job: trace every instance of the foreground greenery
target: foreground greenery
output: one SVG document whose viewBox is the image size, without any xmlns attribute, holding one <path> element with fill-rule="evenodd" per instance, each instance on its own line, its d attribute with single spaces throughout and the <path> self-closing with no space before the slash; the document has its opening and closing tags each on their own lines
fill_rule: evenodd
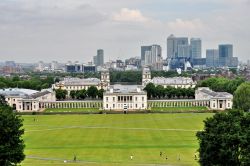
<svg viewBox="0 0 250 166">
<path fill-rule="evenodd" d="M 250 111 L 250 83 L 248 82 L 246 83 L 244 83 L 240 85 L 237 89 L 234 94 L 234 97 L 233 101 L 234 103 L 234 107 L 245 111 Z"/>
<path fill-rule="evenodd" d="M 198 165 L 197 161 L 194 156 L 198 147 L 198 143 L 195 135 L 196 131 L 200 130 L 204 127 L 202 121 L 206 118 L 214 114 L 198 114 L 192 113 L 182 114 L 120 114 L 116 115 L 112 114 L 82 115 L 61 115 L 23 116 L 25 132 L 24 139 L 26 144 L 25 153 L 27 156 L 21 166 L 46 165 L 60 166 L 63 165 L 87 165 L 110 166 L 114 165 L 155 164 L 184 165 Z M 72 162 L 74 155 L 76 155 L 77 163 Z M 133 160 L 130 159 L 130 155 L 134 156 Z M 160 157 L 160 152 L 164 153 Z M 67 163 L 63 162 L 67 159 Z M 168 158 L 166 161 L 166 155 Z"/>
<path fill-rule="evenodd" d="M 250 113 L 245 113 L 242 111 L 235 110 L 231 110 L 228 112 L 216 113 L 213 117 L 206 119 L 205 123 L 205 127 L 204 131 L 199 131 L 197 134 L 199 141 L 200 146 L 199 151 L 200 157 L 199 161 L 202 166 L 219 165 L 247 166 L 250 166 L 250 148 L 249 144 L 250 138 Z"/>
<path fill-rule="evenodd" d="M 25 148 L 24 142 L 22 138 L 22 136 L 24 133 L 24 129 L 22 128 L 23 124 L 23 120 L 12 111 L 12 110 L 7 104 L 4 97 L 0 95 L 0 165 L 3 166 L 10 166 L 15 165 L 21 162 L 25 158 L 24 151 L 24 146 Z"/>
</svg>

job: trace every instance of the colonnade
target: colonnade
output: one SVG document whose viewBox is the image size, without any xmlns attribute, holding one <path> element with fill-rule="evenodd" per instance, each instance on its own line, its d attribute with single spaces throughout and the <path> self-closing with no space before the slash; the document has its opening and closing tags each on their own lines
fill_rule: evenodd
<svg viewBox="0 0 250 166">
<path fill-rule="evenodd" d="M 200 107 L 198 106 L 205 107 L 210 107 L 210 101 L 208 100 L 160 100 L 156 101 L 152 100 L 148 100 L 148 107 L 152 108 L 153 107 Z"/>
<path fill-rule="evenodd" d="M 44 108 L 102 108 L 103 106 L 103 102 L 101 101 L 71 101 L 73 102 L 67 101 L 58 101 L 54 102 L 40 102 L 39 106 L 41 109 Z"/>
</svg>

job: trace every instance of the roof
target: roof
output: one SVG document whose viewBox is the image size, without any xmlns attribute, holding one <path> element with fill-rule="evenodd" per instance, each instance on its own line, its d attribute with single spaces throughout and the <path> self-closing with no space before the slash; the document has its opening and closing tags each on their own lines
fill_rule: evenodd
<svg viewBox="0 0 250 166">
<path fill-rule="evenodd" d="M 39 92 L 35 90 L 26 89 L 18 88 L 9 88 L 7 89 L 0 89 L 0 94 L 4 95 L 5 96 L 11 96 L 22 97 L 26 97 L 33 94 Z"/>
<path fill-rule="evenodd" d="M 50 92 L 46 90 L 46 91 L 34 93 L 35 94 L 30 95 L 30 97 L 36 99 L 36 98 L 49 94 L 50 93 L 52 92 Z"/>
<path fill-rule="evenodd" d="M 143 87 L 140 85 L 126 85 L 117 84 L 110 86 L 110 87 L 106 92 L 106 94 L 120 93 L 121 94 L 129 94 L 133 93 L 142 94 L 147 94 L 145 93 L 147 92 L 143 91 Z"/>
<path fill-rule="evenodd" d="M 199 88 L 198 91 L 202 92 L 212 97 L 213 98 L 233 98 L 233 95 L 229 93 L 225 92 L 215 92 L 208 88 Z"/>
<path fill-rule="evenodd" d="M 64 84 L 66 86 L 82 85 L 99 85 L 97 84 L 101 83 L 100 79 L 96 78 L 87 78 L 83 79 L 77 78 L 64 78 L 64 80 L 59 82 L 59 84 Z"/>
<path fill-rule="evenodd" d="M 192 78 L 186 77 L 174 77 L 170 78 L 160 77 L 155 77 L 149 82 L 151 82 L 157 85 L 176 85 L 185 84 L 183 85 L 190 84 L 195 84 L 197 83 L 193 81 Z"/>
</svg>

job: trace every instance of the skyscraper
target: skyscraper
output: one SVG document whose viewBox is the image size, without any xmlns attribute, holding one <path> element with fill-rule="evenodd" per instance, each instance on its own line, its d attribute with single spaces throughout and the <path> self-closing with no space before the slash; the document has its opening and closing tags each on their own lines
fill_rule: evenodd
<svg viewBox="0 0 250 166">
<path fill-rule="evenodd" d="M 97 51 L 97 55 L 93 57 L 93 63 L 97 66 L 102 66 L 104 63 L 104 50 L 102 49 L 98 49 Z"/>
<path fill-rule="evenodd" d="M 161 63 L 162 63 L 162 50 L 160 45 L 152 45 L 150 46 L 143 46 L 141 47 L 141 51 L 142 65 L 148 65 L 152 66 L 156 70 L 160 70 L 161 67 L 159 67 Z M 157 65 L 158 67 L 156 67 Z"/>
<path fill-rule="evenodd" d="M 226 66 L 231 66 L 231 61 L 233 58 L 233 45 L 231 44 L 223 44 L 219 45 L 219 66 L 223 67 Z"/>
<path fill-rule="evenodd" d="M 201 55 L 202 53 L 202 43 L 200 38 L 191 38 L 190 42 L 191 52 L 191 58 L 194 59 L 199 59 L 203 56 Z"/>
<path fill-rule="evenodd" d="M 217 49 L 207 49 L 206 52 L 206 66 L 209 67 L 218 67 L 219 63 L 219 50 Z"/>
<path fill-rule="evenodd" d="M 178 57 L 183 57 L 183 54 L 185 54 L 185 57 L 189 55 L 186 54 L 189 54 L 187 50 L 189 46 L 188 39 L 187 37 L 175 37 L 172 33 L 167 39 L 167 58 L 170 59 Z"/>
</svg>

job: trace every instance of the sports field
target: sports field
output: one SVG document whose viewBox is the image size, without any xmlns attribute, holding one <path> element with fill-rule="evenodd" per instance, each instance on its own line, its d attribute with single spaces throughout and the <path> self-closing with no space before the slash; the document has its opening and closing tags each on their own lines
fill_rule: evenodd
<svg viewBox="0 0 250 166">
<path fill-rule="evenodd" d="M 43 165 L 55 165 L 59 166 L 64 165 L 88 165 L 92 166 L 135 165 L 198 165 L 194 158 L 198 145 L 195 135 L 196 131 L 204 128 L 202 122 L 205 118 L 214 115 L 205 113 L 199 114 L 191 113 L 181 114 L 117 114 L 63 115 L 57 115 L 23 116 L 25 132 L 24 138 L 26 146 L 25 150 L 26 158 L 22 165 L 26 166 Z M 76 158 L 76 162 L 73 161 L 74 155 Z M 162 151 L 162 156 L 159 155 Z"/>
</svg>

